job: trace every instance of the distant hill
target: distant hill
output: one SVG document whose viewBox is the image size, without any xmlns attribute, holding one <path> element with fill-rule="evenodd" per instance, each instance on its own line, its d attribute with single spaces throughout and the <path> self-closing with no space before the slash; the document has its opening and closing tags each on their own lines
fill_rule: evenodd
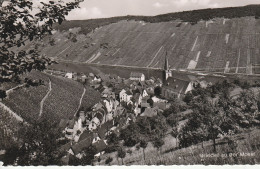
<svg viewBox="0 0 260 169">
<path fill-rule="evenodd" d="M 96 28 L 121 21 L 124 20 L 129 20 L 142 21 L 150 23 L 167 22 L 171 21 L 178 20 L 185 22 L 189 22 L 193 24 L 195 24 L 201 20 L 205 21 L 210 20 L 214 18 L 228 18 L 228 19 L 244 17 L 250 16 L 254 16 L 259 19 L 260 15 L 260 5 L 247 5 L 249 6 L 237 7 L 222 8 L 210 9 L 205 9 L 189 11 L 180 12 L 164 14 L 155 16 L 130 16 L 132 15 L 118 17 L 104 18 L 98 19 L 82 20 L 78 20 L 66 21 L 61 25 L 56 25 L 55 28 L 62 31 L 66 31 L 70 29 L 71 28 L 77 27 L 81 27 L 81 29 L 80 33 L 88 34 L 90 32 Z"/>
<path fill-rule="evenodd" d="M 170 67 L 176 69 L 185 69 L 215 72 L 238 73 L 245 73 L 249 74 L 254 73 L 253 67 L 260 64 L 258 57 L 260 53 L 260 21 L 258 18 L 260 15 L 260 5 L 251 5 L 242 7 L 215 9 L 207 9 L 174 13 L 148 17 L 144 16 L 129 16 L 79 21 L 67 21 L 60 25 L 55 27 L 57 31 L 51 36 L 46 38 L 41 42 L 30 43 L 25 46 L 25 50 L 36 47 L 44 54 L 55 59 L 86 63 L 133 66 L 144 67 L 163 68 L 164 60 L 167 51 Z"/>
</svg>

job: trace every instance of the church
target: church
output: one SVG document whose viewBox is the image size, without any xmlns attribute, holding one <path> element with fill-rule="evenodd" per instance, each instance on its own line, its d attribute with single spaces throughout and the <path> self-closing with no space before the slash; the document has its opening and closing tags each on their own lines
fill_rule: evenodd
<svg viewBox="0 0 260 169">
<path fill-rule="evenodd" d="M 163 83 L 161 96 L 164 98 L 169 99 L 179 98 L 184 97 L 186 93 L 187 93 L 193 89 L 193 79 L 188 75 L 177 74 L 173 74 L 172 70 L 170 70 L 169 65 L 167 54 L 166 53 L 165 60 L 165 61 L 163 73 Z"/>
</svg>

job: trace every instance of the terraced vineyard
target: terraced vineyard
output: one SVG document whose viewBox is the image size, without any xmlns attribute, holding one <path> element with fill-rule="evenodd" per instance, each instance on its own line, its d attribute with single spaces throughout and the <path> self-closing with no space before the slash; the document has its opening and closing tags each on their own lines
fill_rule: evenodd
<svg viewBox="0 0 260 169">
<path fill-rule="evenodd" d="M 28 75 L 31 79 L 40 79 L 44 80 L 44 85 L 38 86 L 37 87 L 21 88 L 11 93 L 9 97 L 3 101 L 5 105 L 27 121 L 31 122 L 30 121 L 39 119 L 40 103 L 44 97 L 47 93 L 49 85 L 48 84 L 50 79 L 52 86 L 52 90 L 43 105 L 43 113 L 41 118 L 47 118 L 55 121 L 61 118 L 71 118 L 75 113 L 78 107 L 80 98 L 82 94 L 84 88 L 80 83 L 67 79 L 61 77 L 57 77 L 38 72 L 33 72 Z M 91 88 L 87 88 L 85 97 L 89 98 L 85 103 L 86 108 L 91 106 L 96 103 L 99 99 L 99 94 Z"/>
<path fill-rule="evenodd" d="M 250 67 L 260 63 L 258 58 L 260 46 L 260 20 L 252 17 L 230 19 L 218 18 L 211 21 L 201 21 L 196 24 L 185 23 L 176 21 L 157 23 L 146 23 L 142 21 L 121 21 L 101 27 L 86 35 L 80 34 L 77 35 L 77 42 L 73 42 L 67 38 L 69 32 L 56 32 L 53 36 L 56 42 L 55 46 L 46 45 L 41 52 L 50 57 L 84 63 L 90 63 L 114 65 L 120 65 L 146 67 L 161 68 L 164 63 L 163 59 L 167 50 L 171 68 L 180 69 L 188 69 L 206 71 L 238 73 L 252 73 Z"/>
</svg>

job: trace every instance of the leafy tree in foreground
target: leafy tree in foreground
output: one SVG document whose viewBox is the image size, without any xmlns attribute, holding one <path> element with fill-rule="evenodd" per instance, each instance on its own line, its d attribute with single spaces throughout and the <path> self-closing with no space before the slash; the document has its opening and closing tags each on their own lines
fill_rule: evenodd
<svg viewBox="0 0 260 169">
<path fill-rule="evenodd" d="M 37 165 L 61 165 L 60 160 L 64 152 L 60 152 L 56 149 L 62 145 L 58 140 L 61 136 L 60 132 L 55 124 L 51 124 L 47 121 L 44 121 L 32 124 L 29 126 L 25 126 L 21 128 L 18 134 L 20 145 L 14 146 L 7 150 L 6 155 L 4 159 L 4 165 L 14 165 L 15 163 L 22 166 Z"/>
<path fill-rule="evenodd" d="M 58 23 L 60 24 L 65 20 L 65 16 L 72 10 L 79 7 L 79 3 L 83 0 L 75 0 L 71 2 L 66 3 L 61 1 L 50 1 L 47 3 L 41 2 L 40 6 L 38 6 L 36 10 L 33 1 L 29 0 L 11 0 L 8 4 L 4 6 L 0 5 L 0 28 L 1 26 L 0 33 L 0 82 L 10 81 L 18 77 L 25 72 L 29 72 L 33 69 L 42 71 L 50 64 L 53 62 L 50 59 L 40 55 L 38 51 L 34 49 L 27 51 L 22 50 L 20 47 L 25 45 L 26 42 L 36 40 L 42 39 L 45 35 L 52 34 L 53 26 L 54 23 Z M 35 15 L 32 13 L 36 13 Z"/>
<path fill-rule="evenodd" d="M 85 166 L 86 165 L 92 165 L 92 164 L 94 157 L 94 156 L 97 152 L 97 148 L 95 146 L 91 146 L 89 147 L 84 150 L 83 149 L 83 154 L 84 154 L 82 159 L 80 159 L 80 164 Z"/>
</svg>

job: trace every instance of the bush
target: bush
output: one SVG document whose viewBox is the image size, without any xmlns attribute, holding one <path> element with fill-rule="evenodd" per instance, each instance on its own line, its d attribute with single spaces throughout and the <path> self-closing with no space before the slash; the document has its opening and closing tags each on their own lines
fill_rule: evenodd
<svg viewBox="0 0 260 169">
<path fill-rule="evenodd" d="M 110 157 L 108 157 L 105 162 L 105 164 L 109 164 L 110 166 L 110 163 L 114 160 Z"/>
</svg>

